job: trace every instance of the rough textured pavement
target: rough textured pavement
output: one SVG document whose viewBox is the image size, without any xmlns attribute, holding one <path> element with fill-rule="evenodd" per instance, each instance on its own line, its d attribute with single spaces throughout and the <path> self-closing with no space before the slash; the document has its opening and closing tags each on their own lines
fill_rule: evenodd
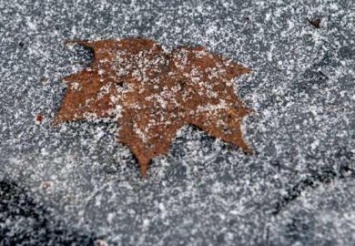
<svg viewBox="0 0 355 246">
<path fill-rule="evenodd" d="M 352 245 L 355 239 L 355 58 L 355 2 L 351 0 L 217 1 L 103 1 L 42 1 L 0 0 L 0 245 L 19 244 L 64 244 L 91 245 L 95 243 L 121 245 Z M 50 124 L 65 92 L 61 78 L 84 68 L 93 59 L 89 51 L 78 47 L 71 48 L 64 45 L 64 40 L 79 39 L 97 40 L 139 36 L 156 40 L 170 50 L 179 45 L 201 45 L 252 68 L 254 73 L 236 79 L 236 91 L 248 107 L 256 111 L 244 121 L 244 137 L 256 153 L 248 157 L 235 148 L 207 136 L 193 127 L 186 127 L 181 130 L 168 155 L 156 158 L 149 169 L 148 178 L 141 180 L 136 161 L 126 147 L 117 143 L 114 138 L 115 124 L 70 123 L 54 129 Z M 307 19 L 321 19 L 320 29 L 312 26 Z M 35 121 L 38 114 L 43 116 L 43 122 Z"/>
</svg>

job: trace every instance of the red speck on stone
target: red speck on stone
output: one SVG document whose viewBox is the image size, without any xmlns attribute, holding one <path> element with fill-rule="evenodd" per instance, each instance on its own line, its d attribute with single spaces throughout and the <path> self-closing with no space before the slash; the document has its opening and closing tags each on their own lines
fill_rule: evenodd
<svg viewBox="0 0 355 246">
<path fill-rule="evenodd" d="M 43 119 L 43 116 L 39 114 L 37 116 L 36 114 L 35 121 L 38 123 L 42 123 Z"/>
</svg>

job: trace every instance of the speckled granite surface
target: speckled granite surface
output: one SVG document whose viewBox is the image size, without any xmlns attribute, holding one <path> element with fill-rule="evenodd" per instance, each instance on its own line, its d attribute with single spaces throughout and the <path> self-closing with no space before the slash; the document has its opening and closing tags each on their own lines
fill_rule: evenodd
<svg viewBox="0 0 355 246">
<path fill-rule="evenodd" d="M 0 0 L 0 245 L 21 244 L 64 244 L 91 245 L 97 242 L 120 245 L 352 245 L 355 239 L 355 212 L 354 207 L 355 179 L 355 72 L 354 68 L 355 4 L 352 0 L 280 1 L 41 1 Z M 88 51 L 80 48 L 70 49 L 63 44 L 66 39 L 115 39 L 138 36 L 155 39 L 170 50 L 178 45 L 204 45 L 210 50 L 231 58 L 253 69 L 254 73 L 236 79 L 238 94 L 255 113 L 244 121 L 244 137 L 256 153 L 249 157 L 231 146 L 209 137 L 191 126 L 182 129 L 173 144 L 170 153 L 153 161 L 147 179 L 141 180 L 136 162 L 126 147 L 117 143 L 114 138 L 115 125 L 105 124 L 74 123 L 55 128 L 49 125 L 66 89 L 60 78 L 84 68 L 92 57 Z M 307 18 L 321 18 L 319 30 L 308 23 Z M 38 114 L 44 116 L 40 125 L 35 119 Z"/>
</svg>

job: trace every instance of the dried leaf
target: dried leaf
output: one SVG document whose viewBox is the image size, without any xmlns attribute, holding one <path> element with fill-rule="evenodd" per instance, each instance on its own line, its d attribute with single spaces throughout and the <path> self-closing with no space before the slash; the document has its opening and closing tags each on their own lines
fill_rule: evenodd
<svg viewBox="0 0 355 246">
<path fill-rule="evenodd" d="M 318 18 L 316 19 L 308 19 L 308 22 L 313 26 L 316 28 L 320 28 L 321 21 L 322 20 Z"/>
<path fill-rule="evenodd" d="M 70 75 L 64 79 L 68 85 L 61 107 L 54 120 L 55 125 L 66 121 L 89 120 L 94 120 L 102 118 L 111 118 L 118 122 L 120 127 L 117 135 L 118 141 L 128 146 L 137 158 L 140 165 L 142 176 L 146 174 L 149 161 L 157 156 L 166 154 L 178 130 L 185 124 L 193 124 L 210 135 L 240 147 L 247 153 L 252 152 L 242 138 L 241 125 L 242 119 L 250 112 L 235 95 L 233 87 L 233 79 L 251 70 L 218 55 L 209 53 L 204 47 L 191 48 L 187 47 L 179 47 L 167 54 L 160 45 L 152 40 L 142 39 L 124 39 L 122 40 L 84 41 L 71 41 L 75 43 L 90 48 L 94 51 L 94 60 L 91 66 L 76 74 Z"/>
</svg>

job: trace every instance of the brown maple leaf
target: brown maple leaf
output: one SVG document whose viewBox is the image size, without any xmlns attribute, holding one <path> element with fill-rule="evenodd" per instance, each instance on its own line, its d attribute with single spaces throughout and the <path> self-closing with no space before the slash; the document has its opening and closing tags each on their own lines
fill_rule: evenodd
<svg viewBox="0 0 355 246">
<path fill-rule="evenodd" d="M 84 41 L 72 41 L 72 42 L 92 49 L 94 53 L 94 59 L 91 66 L 76 74 L 70 75 L 64 79 L 68 85 L 61 107 L 54 120 L 55 125 L 66 121 L 89 120 L 104 118 L 111 118 L 118 122 L 120 127 L 117 135 L 118 141 L 128 146 L 138 160 L 142 175 L 145 176 L 150 160 L 159 155 L 166 154 L 178 130 L 187 123 L 198 127 L 210 135 L 240 147 L 249 154 L 251 150 L 243 140 L 241 129 L 242 118 L 250 112 L 235 95 L 233 87 L 233 79 L 251 70 L 219 55 L 210 53 L 203 47 L 192 48 L 186 47 L 179 47 L 167 54 L 157 42 L 146 39 L 124 39 L 122 40 Z"/>
</svg>

